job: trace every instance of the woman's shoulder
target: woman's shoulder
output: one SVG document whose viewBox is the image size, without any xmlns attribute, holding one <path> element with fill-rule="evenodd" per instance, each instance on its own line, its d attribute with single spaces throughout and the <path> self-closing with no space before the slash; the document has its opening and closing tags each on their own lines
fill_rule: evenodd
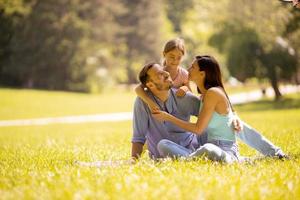
<svg viewBox="0 0 300 200">
<path fill-rule="evenodd" d="M 225 94 L 223 89 L 219 87 L 212 87 L 207 90 L 207 94 L 205 95 L 215 97 L 220 97 L 218 98 L 224 97 Z"/>
<path fill-rule="evenodd" d="M 224 92 L 224 90 L 220 87 L 212 87 L 208 89 L 207 92 L 218 94 L 223 94 Z"/>
</svg>

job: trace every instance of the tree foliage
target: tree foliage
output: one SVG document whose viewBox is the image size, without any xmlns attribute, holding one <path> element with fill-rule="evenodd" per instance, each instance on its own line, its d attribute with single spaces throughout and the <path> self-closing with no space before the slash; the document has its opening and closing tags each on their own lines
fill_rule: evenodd
<svg viewBox="0 0 300 200">
<path fill-rule="evenodd" d="M 258 0 L 248 1 L 244 0 L 236 1 L 222 0 L 215 2 L 189 0 L 185 1 L 175 0 L 158 0 L 154 1 L 140 0 L 91 0 L 87 1 L 81 0 L 0 0 L 0 84 L 6 86 L 27 87 L 92 92 L 99 91 L 110 83 L 136 83 L 136 73 L 144 63 L 151 61 L 159 61 L 163 45 L 166 41 L 174 37 L 181 37 L 185 40 L 187 51 L 186 59 L 184 64 L 188 64 L 195 54 L 212 54 L 222 63 L 224 73 L 227 65 L 229 73 L 243 81 L 250 77 L 269 77 L 271 83 L 276 83 L 282 80 L 296 79 L 295 73 L 298 69 L 300 45 L 299 13 L 278 1 L 271 1 L 267 3 Z"/>
<path fill-rule="evenodd" d="M 262 1 L 251 1 L 231 2 L 228 9 L 229 13 L 223 24 L 220 27 L 218 31 L 213 34 L 209 41 L 211 45 L 219 49 L 219 51 L 227 55 L 227 65 L 231 74 L 242 81 L 252 77 L 268 77 L 276 95 L 276 99 L 280 98 L 281 94 L 278 87 L 278 82 L 282 80 L 291 80 L 298 69 L 297 53 L 288 37 L 284 37 L 284 30 L 292 30 L 290 23 L 294 24 L 288 16 L 290 11 L 276 3 L 272 2 L 266 5 Z M 242 3 L 244 7 L 240 7 Z"/>
<path fill-rule="evenodd" d="M 15 0 L 11 3 L 1 0 L 0 17 L 1 23 L 0 80 L 1 84 L 26 87 L 83 91 L 90 91 L 104 86 L 102 82 L 114 77 L 115 66 L 126 66 L 128 73 L 128 82 L 136 82 L 136 72 L 135 65 L 142 65 L 142 60 L 152 58 L 158 60 L 160 53 L 161 44 L 159 39 L 161 23 L 159 1 L 129 1 L 113 0 L 109 1 L 99 0 L 84 1 L 80 0 L 51 0 L 47 1 L 37 0 Z M 113 73 L 108 78 L 107 73 Z"/>
</svg>

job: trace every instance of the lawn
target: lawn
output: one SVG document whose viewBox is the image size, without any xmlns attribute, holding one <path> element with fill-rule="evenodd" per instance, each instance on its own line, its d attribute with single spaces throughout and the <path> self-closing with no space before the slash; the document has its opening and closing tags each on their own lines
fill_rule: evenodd
<svg viewBox="0 0 300 200">
<path fill-rule="evenodd" d="M 116 89 L 116 91 L 102 94 L 90 94 L 66 92 L 59 92 L 36 90 L 32 90 L 0 89 L 0 120 L 24 119 L 28 118 L 51 117 L 70 115 L 79 115 L 92 114 L 116 112 L 131 112 L 134 99 L 134 94 L 132 90 L 120 89 Z"/>
<path fill-rule="evenodd" d="M 131 122 L 127 121 L 121 122 L 49 125 L 45 126 L 0 127 L 0 199 L 165 199 L 300 199 L 300 94 L 288 95 L 283 101 L 277 103 L 267 100 L 236 107 L 241 118 L 264 133 L 267 137 L 291 156 L 290 160 L 283 161 L 269 158 L 258 160 L 250 164 L 243 164 L 223 165 L 202 160 L 192 161 L 167 161 L 159 163 L 154 163 L 144 154 L 140 162 L 135 165 L 126 165 L 98 168 L 80 167 L 73 164 L 75 160 L 87 161 L 128 159 L 130 154 Z M 94 95 L 58 92 L 18 90 L 7 90 L 0 90 L 0 119 L 10 119 L 67 115 L 74 114 L 89 114 L 105 112 L 131 111 L 134 94 L 128 92 L 113 94 L 109 94 L 107 98 L 102 95 Z M 255 157 L 260 154 L 240 143 L 240 154 Z M 120 104 L 110 105 L 116 102 Z"/>
</svg>

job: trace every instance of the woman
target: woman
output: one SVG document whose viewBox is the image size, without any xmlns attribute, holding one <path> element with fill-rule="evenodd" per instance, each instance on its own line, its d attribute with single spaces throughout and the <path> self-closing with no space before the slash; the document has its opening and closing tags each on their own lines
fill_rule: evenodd
<svg viewBox="0 0 300 200">
<path fill-rule="evenodd" d="M 220 68 L 218 63 L 212 56 L 197 56 L 188 70 L 189 72 L 189 79 L 195 83 L 199 91 L 202 95 L 202 102 L 199 113 L 197 122 L 193 123 L 187 122 L 177 118 L 163 111 L 157 111 L 153 116 L 160 121 L 168 121 L 175 124 L 180 127 L 196 134 L 202 134 L 206 128 L 208 136 L 208 143 L 202 146 L 192 153 L 187 157 L 196 157 L 204 155 L 209 159 L 222 162 L 231 163 L 238 160 L 238 150 L 236 142 L 236 137 L 232 127 L 233 113 L 233 108 L 225 91 L 223 86 Z M 166 151 L 170 151 L 174 150 L 174 146 Z M 163 148 L 170 148 L 169 144 Z"/>
</svg>

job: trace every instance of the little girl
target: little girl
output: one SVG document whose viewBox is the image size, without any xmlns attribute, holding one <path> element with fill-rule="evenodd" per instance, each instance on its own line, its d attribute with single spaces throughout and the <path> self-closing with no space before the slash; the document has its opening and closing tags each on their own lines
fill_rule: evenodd
<svg viewBox="0 0 300 200">
<path fill-rule="evenodd" d="M 188 74 L 187 70 L 181 67 L 180 64 L 185 53 L 185 50 L 184 43 L 183 39 L 178 38 L 170 40 L 165 44 L 163 52 L 164 62 L 163 61 L 164 70 L 170 73 L 170 76 L 173 81 L 173 87 L 178 89 L 176 93 L 176 95 L 180 97 L 184 96 L 186 92 L 191 90 L 189 84 L 188 78 Z M 144 86 L 140 85 L 138 86 L 137 86 L 135 90 L 137 94 L 143 101 L 147 103 L 149 107 L 152 112 L 159 110 L 159 108 L 156 103 L 151 100 L 147 95 L 144 90 Z"/>
</svg>

